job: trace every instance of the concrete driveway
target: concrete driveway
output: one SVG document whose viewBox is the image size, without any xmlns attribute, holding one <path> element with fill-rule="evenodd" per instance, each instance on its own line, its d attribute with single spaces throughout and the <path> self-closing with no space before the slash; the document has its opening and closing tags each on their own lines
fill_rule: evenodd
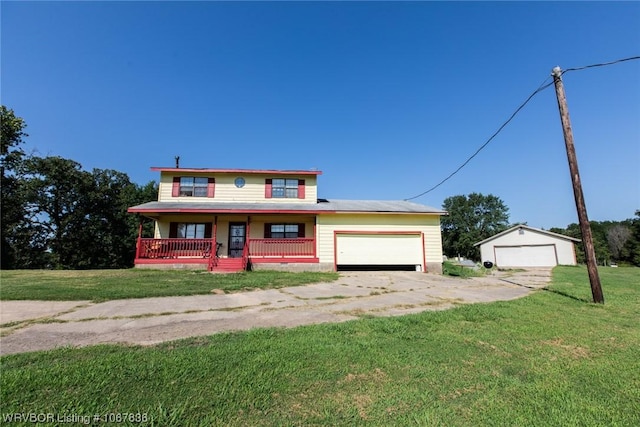
<svg viewBox="0 0 640 427">
<path fill-rule="evenodd" d="M 37 301 L 0 301 L 0 324 L 3 328 L 0 343 L 0 355 L 52 349 L 67 346 L 84 346 L 107 343 L 150 345 L 188 337 L 208 335 L 223 331 L 244 330 L 259 327 L 292 327 L 302 325 L 353 320 L 363 315 L 384 316 L 401 315 L 429 310 L 442 310 L 461 304 L 516 299 L 547 285 L 551 278 L 551 269 L 537 269 L 518 272 L 496 272 L 488 277 L 464 279 L 415 272 L 344 272 L 336 282 L 312 284 L 305 286 L 227 294 L 116 300 L 100 303 L 85 301 L 61 302 Z"/>
</svg>

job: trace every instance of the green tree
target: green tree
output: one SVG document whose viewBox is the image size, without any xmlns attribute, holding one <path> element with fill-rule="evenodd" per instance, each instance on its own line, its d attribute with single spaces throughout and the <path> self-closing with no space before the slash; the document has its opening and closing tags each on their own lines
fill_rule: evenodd
<svg viewBox="0 0 640 427">
<path fill-rule="evenodd" d="M 127 208 L 148 202 L 157 200 L 159 187 L 155 181 L 151 181 L 144 185 L 137 185 L 130 191 L 127 194 L 126 204 Z M 139 226 L 142 225 L 142 237 L 153 237 L 154 233 L 155 225 L 154 221 L 145 218 L 138 214 L 128 214 L 127 218 L 133 244 L 131 247 L 131 261 L 132 263 L 135 253 L 135 241 L 138 236 Z"/>
<path fill-rule="evenodd" d="M 25 214 L 21 183 L 17 175 L 24 155 L 21 145 L 25 142 L 23 138 L 28 135 L 24 132 L 26 125 L 22 118 L 15 116 L 14 111 L 4 106 L 0 106 L 0 124 L 1 128 L 0 143 L 0 204 L 1 268 L 6 269 L 15 268 L 17 264 L 16 253 L 17 243 L 21 238 L 16 234 L 18 228 L 24 221 Z"/>
<path fill-rule="evenodd" d="M 636 266 L 640 267 L 640 210 L 635 210 L 635 217 L 630 222 L 631 235 L 625 244 L 623 250 L 623 254 L 625 254 L 624 260 Z"/>
<path fill-rule="evenodd" d="M 0 150 L 0 163 L 2 174 L 1 224 L 2 228 L 2 268 L 119 268 L 132 266 L 135 252 L 135 245 L 139 224 L 139 217 L 127 213 L 128 207 L 157 199 L 158 186 L 154 181 L 142 186 L 131 183 L 127 175 L 118 171 L 97 169 L 90 173 L 83 170 L 80 164 L 72 160 L 56 156 L 42 157 L 25 155 L 21 147 L 27 135 L 24 131 L 26 124 L 9 109 L 2 105 L 1 114 L 2 136 Z M 153 226 L 148 222 L 146 229 Z"/>
<path fill-rule="evenodd" d="M 142 187 L 132 184 L 126 174 L 113 170 L 94 169 L 91 173 L 83 170 L 76 161 L 55 157 L 30 157 L 25 162 L 23 179 L 27 202 L 28 224 L 37 236 L 31 236 L 33 242 L 39 242 L 37 249 L 43 248 L 48 257 L 45 267 L 68 269 L 111 268 L 131 267 L 133 263 L 138 226 L 134 216 L 127 213 L 127 207 L 156 199 L 157 189 L 154 182 Z M 42 264 L 35 248 L 30 248 L 30 252 L 25 254 L 23 258 L 32 260 L 31 266 L 37 261 Z"/>
<path fill-rule="evenodd" d="M 612 257 L 607 237 L 607 231 L 611 224 L 611 222 L 590 221 L 590 224 L 596 258 L 597 265 L 610 265 Z"/>
<path fill-rule="evenodd" d="M 447 256 L 460 256 L 479 261 L 479 250 L 474 244 L 504 230 L 508 227 L 508 208 L 501 199 L 490 194 L 486 196 L 478 193 L 472 193 L 467 196 L 462 194 L 445 199 L 442 208 L 448 212 L 448 216 L 443 216 L 441 222 L 443 238 L 443 249 Z"/>
<path fill-rule="evenodd" d="M 607 229 L 607 241 L 613 260 L 618 261 L 622 260 L 624 256 L 624 248 L 627 242 L 632 237 L 632 232 L 630 227 L 621 223 L 618 223 Z"/>
<path fill-rule="evenodd" d="M 594 246 L 596 260 L 599 265 L 609 265 L 613 262 L 623 262 L 634 263 L 632 253 L 634 250 L 637 239 L 634 233 L 634 224 L 636 220 L 629 219 L 624 221 L 590 221 L 590 225 Z M 550 231 L 576 238 L 582 239 L 580 227 L 578 223 L 572 223 L 564 229 L 560 228 L 552 228 Z M 585 264 L 584 244 L 581 242 L 576 244 L 576 253 L 577 263 Z"/>
<path fill-rule="evenodd" d="M 0 124 L 1 128 L 0 151 L 0 155 L 5 156 L 14 156 L 21 157 L 24 153 L 20 146 L 24 142 L 23 138 L 28 136 L 24 131 L 26 124 L 22 118 L 16 116 L 13 110 L 3 105 L 0 108 Z M 3 157 L 3 162 L 9 160 L 5 157 Z"/>
<path fill-rule="evenodd" d="M 27 202 L 27 216 L 30 226 L 39 231 L 38 241 L 45 242 L 46 250 L 51 256 L 49 262 L 53 268 L 87 268 L 91 266 L 84 260 L 84 252 L 87 248 L 85 239 L 78 239 L 84 235 L 90 234 L 89 226 L 92 191 L 92 178 L 90 174 L 82 170 L 81 165 L 75 161 L 56 156 L 42 157 L 31 156 L 24 161 L 23 185 Z"/>
<path fill-rule="evenodd" d="M 89 201 L 90 205 L 87 214 L 88 221 L 87 226 L 89 233 L 79 237 L 84 238 L 91 247 L 85 254 L 85 262 L 93 268 L 119 268 L 132 266 L 135 254 L 135 247 L 139 223 L 136 216 L 127 213 L 128 207 L 157 199 L 157 188 L 154 181 L 142 187 L 132 183 L 126 174 L 113 170 L 94 169 L 92 174 L 93 186 Z"/>
</svg>

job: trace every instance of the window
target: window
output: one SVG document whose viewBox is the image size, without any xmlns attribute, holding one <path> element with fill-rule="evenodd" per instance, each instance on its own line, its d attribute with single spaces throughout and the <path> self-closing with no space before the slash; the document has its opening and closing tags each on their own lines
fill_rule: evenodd
<svg viewBox="0 0 640 427">
<path fill-rule="evenodd" d="M 181 223 L 178 224 L 177 235 L 178 238 L 204 238 L 205 234 L 205 224 L 189 224 Z"/>
<path fill-rule="evenodd" d="M 305 224 L 265 224 L 265 238 L 278 238 L 282 239 L 295 238 L 303 238 L 305 234 Z"/>
<path fill-rule="evenodd" d="M 194 239 L 211 238 L 212 228 L 212 223 L 176 223 L 172 222 L 170 225 L 170 238 L 179 238 Z"/>
<path fill-rule="evenodd" d="M 172 197 L 214 197 L 215 178 L 184 176 L 182 177 L 174 177 L 173 182 Z"/>
<path fill-rule="evenodd" d="M 298 224 L 271 224 L 271 238 L 298 238 Z"/>
<path fill-rule="evenodd" d="M 298 198 L 298 179 L 272 179 L 272 198 Z"/>
<path fill-rule="evenodd" d="M 208 180 L 207 178 L 199 177 L 180 177 L 180 196 L 207 197 Z"/>
<path fill-rule="evenodd" d="M 294 198 L 305 199 L 305 180 L 293 179 L 275 178 L 273 179 L 267 179 L 265 183 L 265 198 Z"/>
</svg>

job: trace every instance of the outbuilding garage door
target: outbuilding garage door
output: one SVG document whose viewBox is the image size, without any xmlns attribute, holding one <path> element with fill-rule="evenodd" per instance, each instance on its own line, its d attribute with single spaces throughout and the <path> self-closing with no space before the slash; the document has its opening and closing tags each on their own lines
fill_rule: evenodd
<svg viewBox="0 0 640 427">
<path fill-rule="evenodd" d="M 336 265 L 407 265 L 422 266 L 423 262 L 422 234 L 336 234 Z"/>
<path fill-rule="evenodd" d="M 495 247 L 496 266 L 500 267 L 551 267 L 557 265 L 557 259 L 555 245 L 537 245 L 535 246 L 517 246 Z"/>
</svg>

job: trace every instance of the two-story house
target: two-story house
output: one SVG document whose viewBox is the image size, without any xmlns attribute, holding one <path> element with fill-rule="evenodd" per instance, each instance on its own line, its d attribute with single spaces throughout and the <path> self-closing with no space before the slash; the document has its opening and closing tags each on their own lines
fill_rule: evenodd
<svg viewBox="0 0 640 427">
<path fill-rule="evenodd" d="M 441 272 L 442 248 L 440 217 L 444 211 L 419 204 L 402 201 L 335 200 L 318 198 L 317 179 L 321 172 L 313 170 L 261 170 L 176 168 L 154 167 L 160 174 L 158 201 L 132 207 L 127 211 L 155 220 L 154 238 L 138 238 L 135 267 L 205 268 L 211 271 L 237 271 L 249 268 L 256 269 L 320 270 L 405 268 L 420 271 Z"/>
</svg>

